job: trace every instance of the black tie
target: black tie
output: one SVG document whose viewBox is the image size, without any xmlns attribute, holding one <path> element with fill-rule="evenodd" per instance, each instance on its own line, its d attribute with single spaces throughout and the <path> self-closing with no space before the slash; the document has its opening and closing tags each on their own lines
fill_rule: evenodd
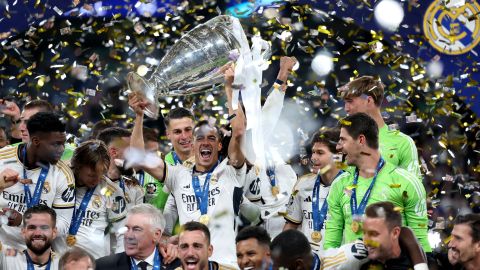
<svg viewBox="0 0 480 270">
<path fill-rule="evenodd" d="M 138 263 L 138 267 L 142 270 L 147 270 L 147 266 L 150 265 L 145 261 L 140 261 L 142 262 Z"/>
</svg>

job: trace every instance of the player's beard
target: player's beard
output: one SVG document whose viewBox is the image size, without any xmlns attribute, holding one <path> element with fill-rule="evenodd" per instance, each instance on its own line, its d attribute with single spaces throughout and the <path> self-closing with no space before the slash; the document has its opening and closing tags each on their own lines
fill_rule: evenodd
<svg viewBox="0 0 480 270">
<path fill-rule="evenodd" d="M 51 246 L 51 242 L 48 238 L 44 236 L 40 237 L 36 236 L 29 239 L 26 243 L 27 247 L 35 254 L 37 255 L 41 255 L 45 253 Z M 42 238 L 44 241 L 45 242 L 43 246 L 37 246 L 33 245 L 34 238 Z"/>
</svg>

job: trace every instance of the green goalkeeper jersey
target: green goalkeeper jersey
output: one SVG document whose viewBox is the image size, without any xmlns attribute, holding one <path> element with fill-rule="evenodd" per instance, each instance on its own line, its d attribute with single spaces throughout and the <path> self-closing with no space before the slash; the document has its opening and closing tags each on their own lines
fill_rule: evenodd
<svg viewBox="0 0 480 270">
<path fill-rule="evenodd" d="M 413 140 L 407 135 L 397 130 L 389 130 L 388 126 L 385 125 L 381 128 L 379 128 L 379 145 L 380 151 L 385 160 L 390 163 L 406 170 L 415 175 L 421 182 L 422 178 L 419 163 L 417 149 Z"/>
<path fill-rule="evenodd" d="M 426 193 L 425 189 L 415 176 L 407 171 L 392 164 L 387 161 L 378 174 L 376 181 L 372 189 L 367 205 L 382 201 L 388 201 L 393 203 L 397 207 L 402 210 L 403 225 L 411 228 L 426 252 L 431 251 L 427 236 L 428 222 L 426 206 Z M 356 234 L 351 228 L 352 220 L 352 214 L 350 204 L 350 200 L 353 188 L 354 170 L 349 170 L 336 178 L 332 185 L 327 199 L 329 207 L 325 235 L 324 249 L 341 247 L 343 238 L 345 243 L 350 243 L 363 236 L 363 231 L 359 230 Z M 358 182 L 356 187 L 357 201 L 360 202 L 370 185 L 373 177 L 367 179 L 359 176 Z"/>
</svg>

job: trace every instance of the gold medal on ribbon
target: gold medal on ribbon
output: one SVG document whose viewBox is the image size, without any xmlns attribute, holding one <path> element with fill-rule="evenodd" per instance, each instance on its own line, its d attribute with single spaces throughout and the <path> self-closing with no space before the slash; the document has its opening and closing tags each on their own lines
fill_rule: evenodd
<svg viewBox="0 0 480 270">
<path fill-rule="evenodd" d="M 358 233 L 360 231 L 361 227 L 360 223 L 359 222 L 354 220 L 351 225 L 351 228 L 354 233 Z"/>
<path fill-rule="evenodd" d="M 205 215 L 201 215 L 199 219 L 199 222 L 205 225 L 208 225 L 209 221 L 209 219 L 210 219 L 208 215 L 204 214 Z"/>
<path fill-rule="evenodd" d="M 71 235 L 69 234 L 66 239 L 66 241 L 67 245 L 71 247 L 75 245 L 76 243 L 76 239 L 75 235 Z"/>
<path fill-rule="evenodd" d="M 321 232 L 317 231 L 313 231 L 311 234 L 311 238 L 313 242 L 317 243 L 321 241 L 322 239 L 322 237 Z"/>
<path fill-rule="evenodd" d="M 279 186 L 272 186 L 271 191 L 273 196 L 277 196 L 280 192 L 279 188 L 277 187 Z"/>
</svg>

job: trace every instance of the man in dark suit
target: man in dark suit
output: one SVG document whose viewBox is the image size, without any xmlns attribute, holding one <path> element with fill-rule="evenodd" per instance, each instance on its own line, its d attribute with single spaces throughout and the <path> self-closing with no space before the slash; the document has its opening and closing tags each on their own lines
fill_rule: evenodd
<svg viewBox="0 0 480 270">
<path fill-rule="evenodd" d="M 124 242 L 125 252 L 115 254 L 97 259 L 96 262 L 96 270 L 107 270 L 111 269 L 120 270 L 151 270 L 153 269 L 172 270 L 181 265 L 180 262 L 176 257 L 176 249 L 172 248 L 168 249 L 165 247 L 158 248 L 165 225 L 165 220 L 159 209 L 149 204 L 140 204 L 131 208 L 127 214 L 126 227 Z"/>
</svg>

